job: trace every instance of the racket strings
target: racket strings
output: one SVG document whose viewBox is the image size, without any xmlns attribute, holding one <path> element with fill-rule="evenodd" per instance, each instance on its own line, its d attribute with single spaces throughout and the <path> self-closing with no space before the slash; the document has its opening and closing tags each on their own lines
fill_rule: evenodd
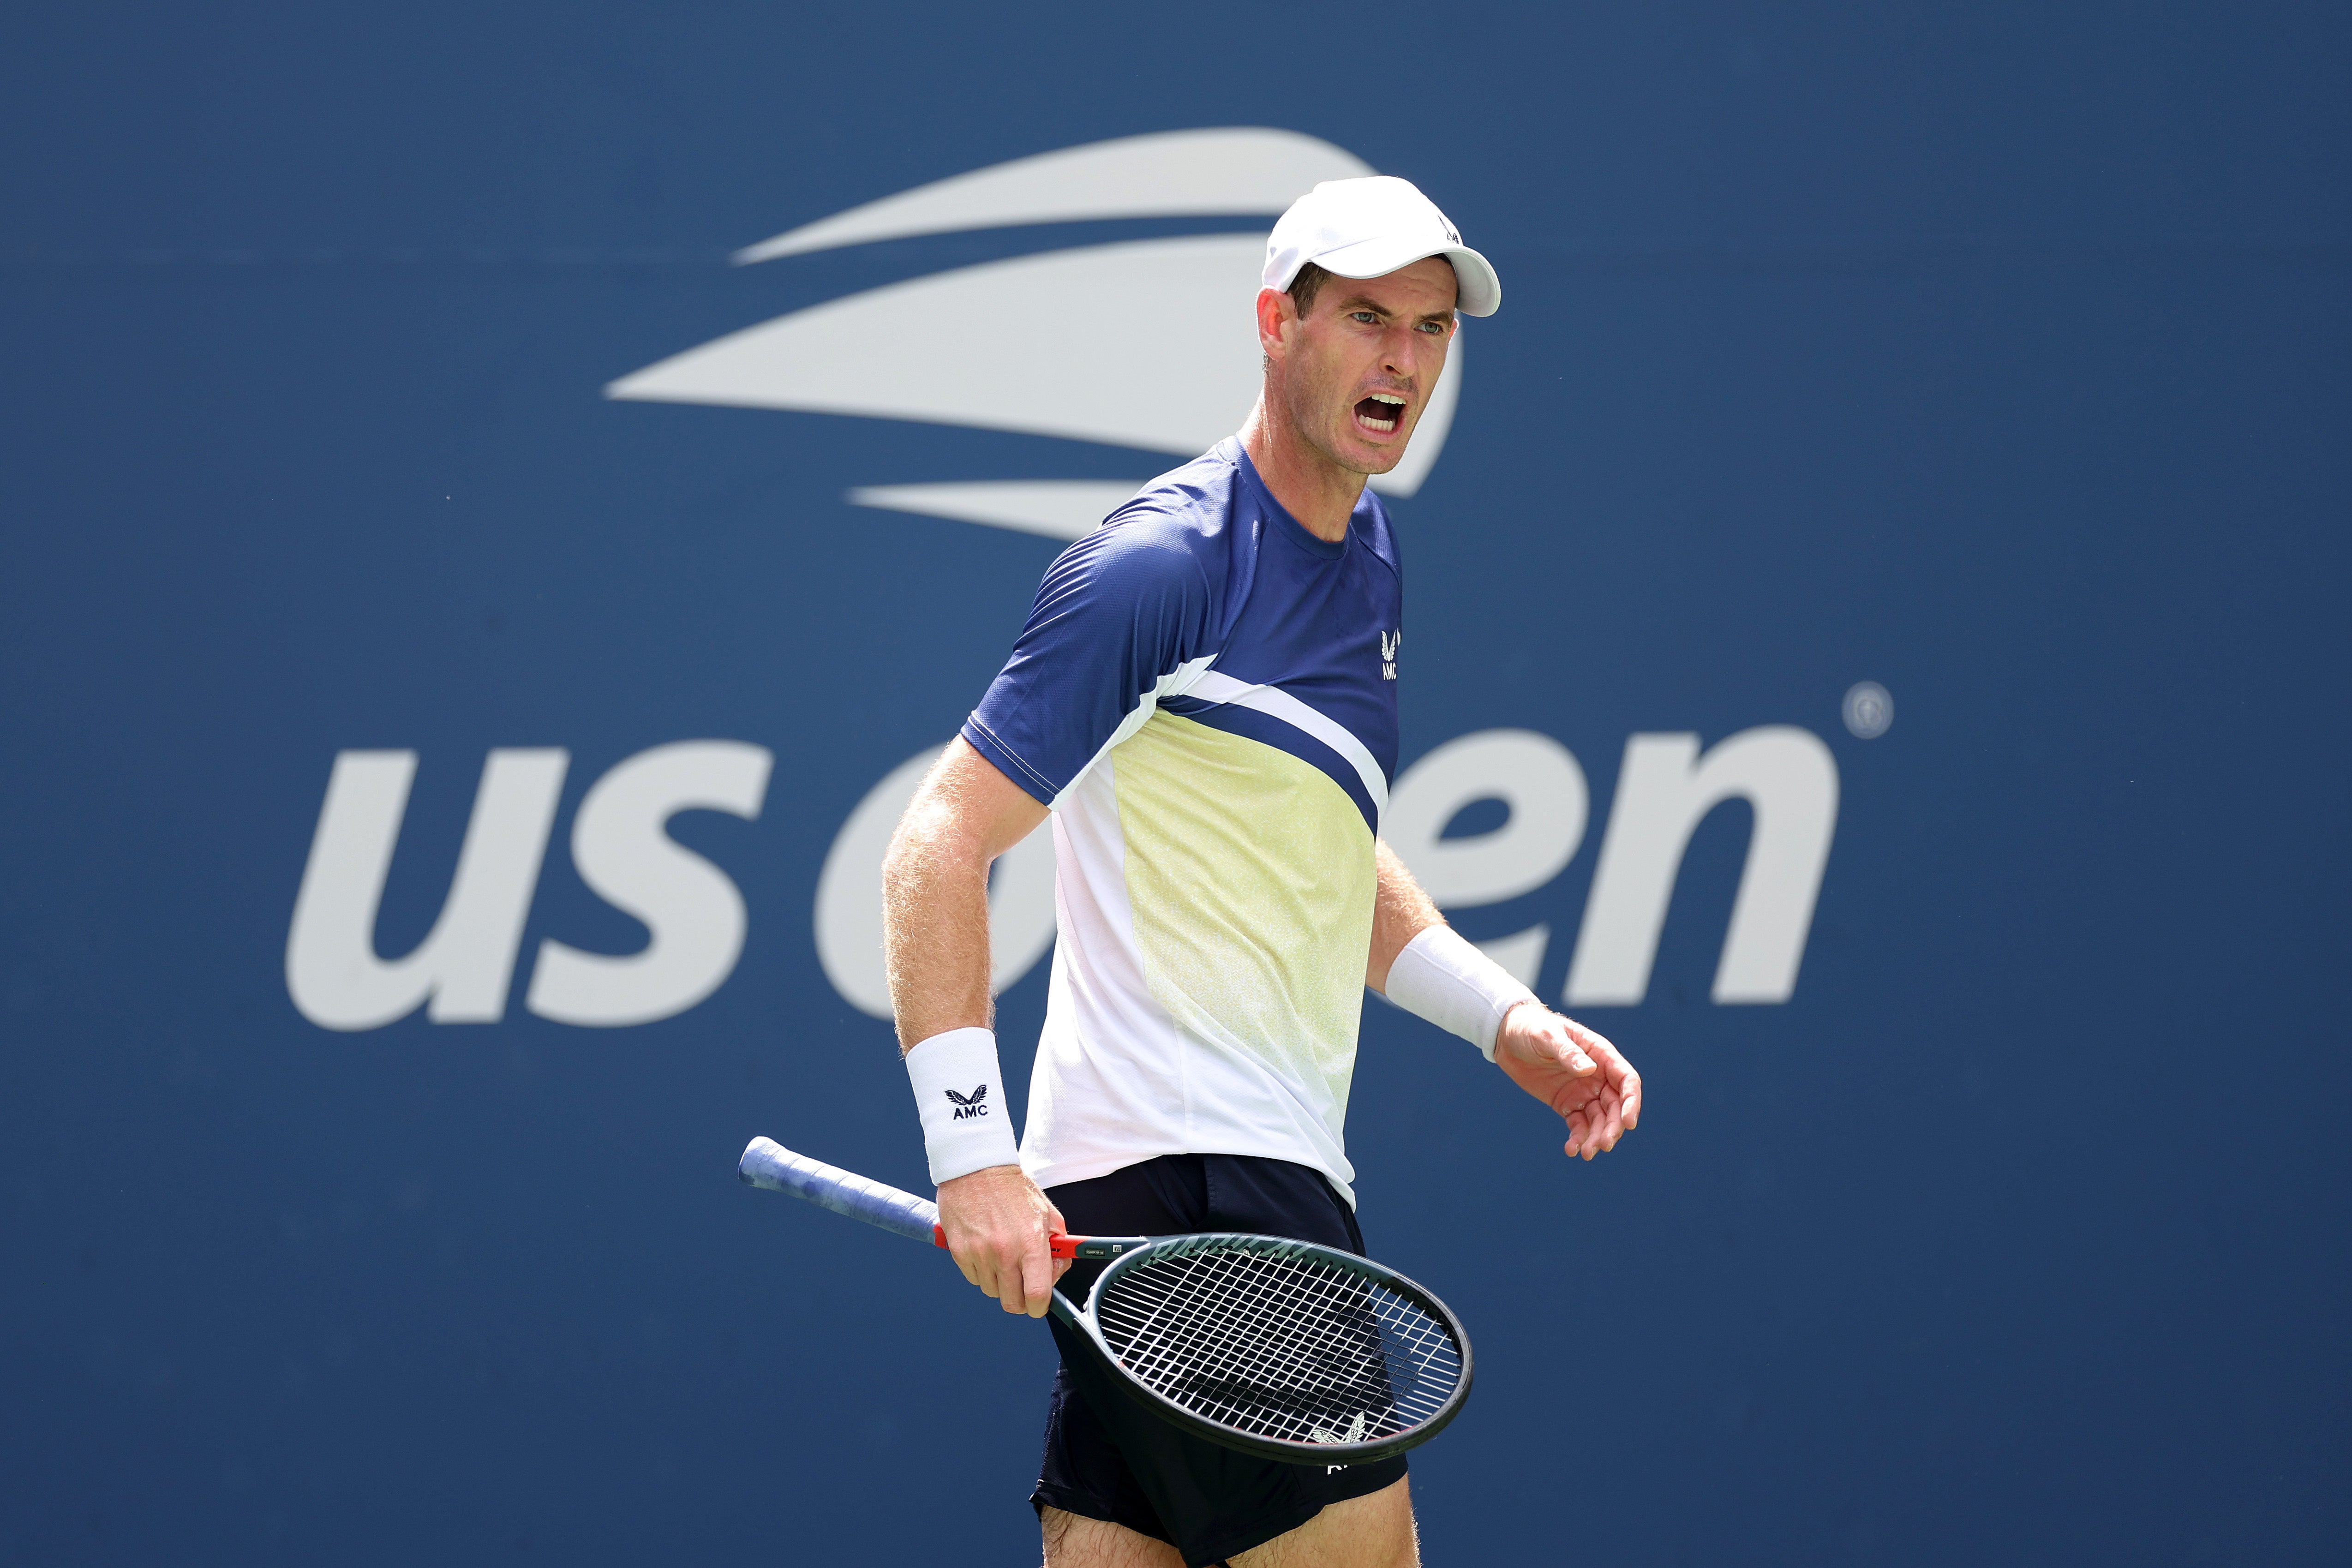
<svg viewBox="0 0 2352 1568">
<path fill-rule="evenodd" d="M 1298 1442 L 1364 1441 L 1407 1428 L 1425 1414 L 1412 1409 L 1412 1392 L 1423 1382 L 1410 1352 L 1415 1324 L 1381 1323 L 1398 1302 L 1357 1276 L 1324 1266 L 1287 1267 L 1262 1258 L 1227 1256 L 1194 1268 L 1186 1290 L 1170 1293 L 1164 1324 L 1185 1323 L 1193 1332 L 1164 1334 L 1139 1360 L 1169 1393 L 1205 1415 Z"/>
<path fill-rule="evenodd" d="M 1150 1258 L 1116 1279 L 1097 1306 L 1097 1321 L 1121 1364 L 1148 1388 L 1234 1431 L 1296 1443 L 1368 1443 L 1410 1430 L 1441 1412 L 1461 1380 L 1460 1349 L 1440 1318 L 1384 1283 L 1314 1256 L 1271 1256 L 1235 1247 Z"/>
</svg>

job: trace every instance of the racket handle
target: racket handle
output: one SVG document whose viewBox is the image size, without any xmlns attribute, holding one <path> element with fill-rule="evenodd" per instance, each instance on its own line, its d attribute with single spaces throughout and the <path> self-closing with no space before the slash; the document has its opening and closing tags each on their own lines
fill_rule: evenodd
<svg viewBox="0 0 2352 1568">
<path fill-rule="evenodd" d="M 1058 1235 L 1048 1237 L 1048 1251 L 1055 1258 L 1076 1260 L 1109 1260 L 1144 1244 L 1145 1237 L 1105 1238 Z M 934 1223 L 932 1236 L 935 1246 L 943 1248 L 948 1247 L 942 1226 Z"/>
<path fill-rule="evenodd" d="M 795 1152 L 765 1137 L 757 1137 L 748 1145 L 739 1163 L 739 1178 L 746 1184 L 798 1197 L 832 1211 L 916 1240 L 929 1240 L 943 1249 L 947 1245 L 935 1203 Z M 1057 1236 L 1049 1238 L 1049 1252 L 1056 1258 L 1094 1261 L 1113 1259 L 1145 1243 L 1145 1237 L 1090 1237 Z"/>
<path fill-rule="evenodd" d="M 794 1152 L 764 1137 L 757 1137 L 747 1147 L 739 1164 L 739 1178 L 745 1184 L 793 1195 L 836 1213 L 916 1240 L 937 1239 L 938 1212 L 936 1205 L 917 1196 Z"/>
</svg>

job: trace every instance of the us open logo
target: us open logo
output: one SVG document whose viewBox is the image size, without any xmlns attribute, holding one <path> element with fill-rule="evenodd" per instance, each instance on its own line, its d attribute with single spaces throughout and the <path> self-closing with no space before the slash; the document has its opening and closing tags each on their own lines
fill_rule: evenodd
<svg viewBox="0 0 2352 1568">
<path fill-rule="evenodd" d="M 1234 218 L 1274 218 L 1317 183 L 1376 172 L 1349 151 L 1294 131 L 1229 126 L 1142 135 L 1042 153 L 877 199 L 745 247 L 732 259 L 746 266 L 876 241 L 1053 223 L 1140 218 L 1222 220 L 1226 231 L 1054 249 L 936 273 L 825 301 L 689 348 L 609 384 L 608 398 L 822 413 L 1058 437 L 1134 451 L 1133 480 L 1036 478 L 911 484 L 872 473 L 845 491 L 854 504 L 1070 540 L 1088 531 L 1148 478 L 1234 434 L 1255 400 L 1262 374 L 1250 306 L 1262 277 L 1266 231 L 1229 232 Z M 419 760 L 414 752 L 352 750 L 337 755 L 293 914 L 285 963 L 289 994 L 305 1017 L 332 1030 L 373 1030 L 422 1007 L 435 1023 L 496 1022 L 505 1016 L 569 753 L 541 746 L 490 751 L 443 910 L 425 942 L 395 961 L 374 952 L 373 930 Z M 1829 748 L 1807 729 L 1766 723 L 1704 746 L 1695 732 L 1630 735 L 1561 996 L 1569 1005 L 1635 1005 L 1643 1001 L 1683 855 L 1699 821 L 1724 801 L 1748 801 L 1755 823 L 1711 994 L 1717 1004 L 1785 1003 L 1793 993 L 1838 813 L 1839 775 Z M 656 746 L 614 767 L 582 801 L 569 848 L 583 881 L 652 933 L 640 953 L 607 956 L 545 940 L 530 963 L 523 1005 L 535 1016 L 583 1026 L 639 1026 L 693 1008 L 727 981 L 743 950 L 747 909 L 726 872 L 667 837 L 669 815 L 698 808 L 758 818 L 773 758 L 764 746 L 713 739 Z M 1582 765 L 1559 740 L 1531 729 L 1502 728 L 1454 737 L 1397 779 L 1382 834 L 1444 910 L 1475 909 L 1535 892 L 1564 871 L 1585 838 L 1589 798 Z M 940 748 L 905 760 L 873 785 L 835 835 L 816 887 L 814 940 L 826 976 L 844 999 L 879 1019 L 892 1013 L 881 952 L 881 864 L 892 827 Z M 1002 993 L 1034 968 L 1055 939 L 1053 836 L 1039 831 L 998 859 L 989 889 L 992 992 Z M 1420 490 L 1444 451 L 1464 377 L 1459 338 L 1405 459 L 1372 488 L 1399 498 Z M 1541 923 L 1478 945 L 1533 986 L 1553 942 Z M 1444 832 L 1465 806 L 1500 801 L 1504 825 L 1466 837 Z M 1883 734 L 1893 703 L 1875 687 L 1876 705 L 1849 707 L 1854 734 Z M 1000 323 L 1053 316 L 1087 321 L 1085 333 L 1003 332 Z M 1401 630 L 1381 629 L 1382 676 L 1394 679 Z M 957 1118 L 986 1115 L 985 1085 L 957 1103 Z M 1178 362 L 1164 353 L 1172 336 L 1191 346 Z"/>
<path fill-rule="evenodd" d="M 1375 173 L 1352 153 L 1299 132 L 1266 128 L 1212 128 L 1136 136 L 1049 152 L 926 184 L 791 230 L 736 253 L 740 266 L 877 241 L 1029 225 L 1110 219 L 1265 216 L 1265 230 L 1175 237 L 1060 249 L 959 268 L 837 299 L 733 332 L 623 377 L 605 387 L 608 397 L 868 416 L 1057 437 L 1188 460 L 1236 431 L 1255 398 L 1261 373 L 1251 304 L 1260 285 L 1271 221 L 1318 182 Z M 869 482 L 846 492 L 854 503 L 1070 539 L 1087 531 L 1170 462 L 1143 460 L 1130 482 L 1046 478 L 923 484 Z M 1459 340 L 1400 468 L 1371 482 L 1382 493 L 1408 497 L 1419 489 L 1443 450 L 1464 375 Z M 1082 320 L 1086 332 L 1003 332 L 1004 321 Z M 1170 342 L 1189 345 L 1171 362 Z"/>
</svg>

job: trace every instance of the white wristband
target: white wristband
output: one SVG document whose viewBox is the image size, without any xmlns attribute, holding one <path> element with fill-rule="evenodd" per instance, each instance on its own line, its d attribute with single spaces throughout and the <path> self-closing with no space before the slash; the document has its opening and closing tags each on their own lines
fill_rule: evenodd
<svg viewBox="0 0 2352 1568">
<path fill-rule="evenodd" d="M 1494 1059 L 1498 1031 L 1507 1011 L 1520 1003 L 1537 1000 L 1533 993 L 1489 957 L 1444 923 L 1424 929 L 1398 955 L 1391 965 L 1384 990 L 1389 1001 L 1473 1043 L 1491 1063 Z"/>
<path fill-rule="evenodd" d="M 931 1178 L 935 1185 L 990 1166 L 1019 1163 L 1019 1154 L 1003 1089 L 994 1034 L 984 1027 L 966 1027 L 947 1031 L 920 1041 L 905 1057 L 925 1135 Z"/>
</svg>

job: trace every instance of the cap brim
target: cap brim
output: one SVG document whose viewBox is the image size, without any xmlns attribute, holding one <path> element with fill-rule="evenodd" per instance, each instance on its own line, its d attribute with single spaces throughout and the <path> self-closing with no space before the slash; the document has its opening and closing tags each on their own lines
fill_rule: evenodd
<svg viewBox="0 0 2352 1568">
<path fill-rule="evenodd" d="M 1361 279 L 1385 276 L 1430 257 L 1444 257 L 1456 271 L 1458 286 L 1456 309 L 1465 315 L 1483 317 L 1493 315 L 1500 305 L 1500 284 L 1495 269 L 1482 254 L 1466 247 L 1426 247 L 1385 237 L 1359 242 L 1312 258 L 1316 265 L 1335 275 Z"/>
</svg>

